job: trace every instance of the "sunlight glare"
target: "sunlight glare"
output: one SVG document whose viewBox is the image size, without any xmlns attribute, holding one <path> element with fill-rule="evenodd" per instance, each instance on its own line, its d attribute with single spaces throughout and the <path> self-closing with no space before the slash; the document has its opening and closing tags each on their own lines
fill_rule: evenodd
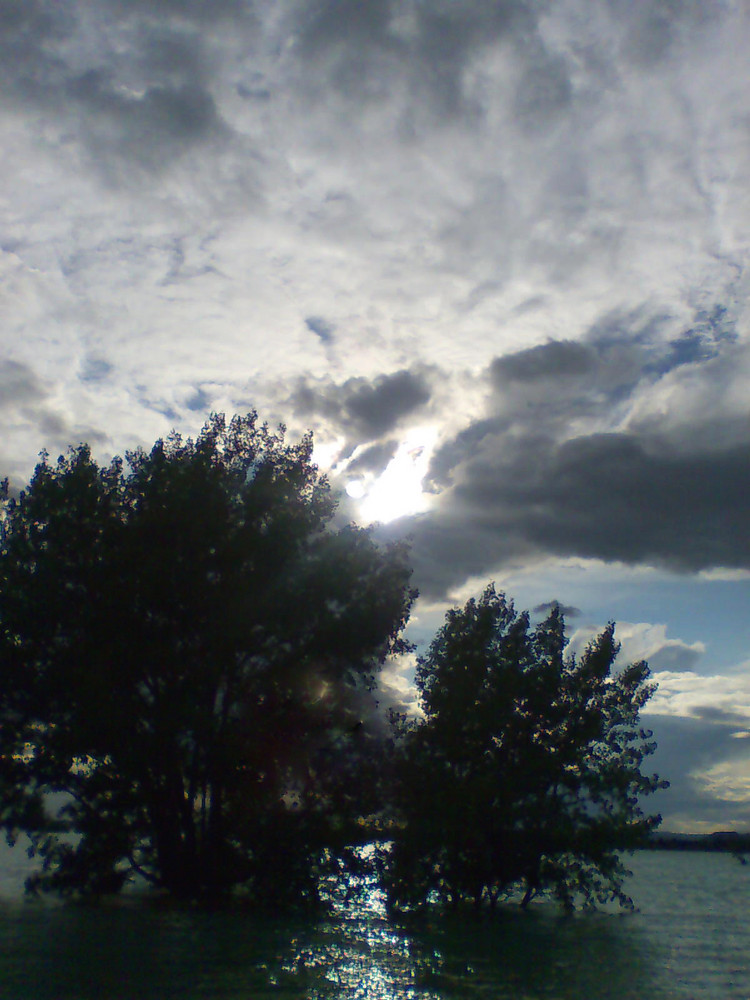
<svg viewBox="0 0 750 1000">
<path fill-rule="evenodd" d="M 364 488 L 359 510 L 365 521 L 386 523 L 397 518 L 425 511 L 429 506 L 430 496 L 422 492 L 422 485 L 437 436 L 434 428 L 420 428 L 412 431 L 408 438 L 404 440 L 380 477 L 365 492 Z"/>
<path fill-rule="evenodd" d="M 361 479 L 356 479 L 348 482 L 345 487 L 347 495 L 353 499 L 358 500 L 362 499 L 365 495 L 366 491 L 364 483 Z"/>
</svg>

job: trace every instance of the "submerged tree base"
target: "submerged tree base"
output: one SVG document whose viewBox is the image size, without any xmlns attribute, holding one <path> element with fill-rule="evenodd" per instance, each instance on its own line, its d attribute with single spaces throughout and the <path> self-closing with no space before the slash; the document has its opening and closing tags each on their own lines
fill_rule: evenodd
<svg viewBox="0 0 750 1000">
<path fill-rule="evenodd" d="M 345 830 L 383 807 L 379 770 L 381 727 L 362 724 L 376 713 L 375 678 L 387 658 L 409 648 L 402 635 L 414 595 L 404 546 L 379 546 L 364 528 L 334 525 L 336 498 L 312 460 L 312 436 L 290 445 L 252 413 L 227 420 L 215 413 L 194 441 L 174 432 L 147 452 L 137 449 L 101 468 L 83 444 L 51 463 L 45 453 L 28 488 L 15 498 L 5 491 L 0 530 L 0 823 L 12 834 L 24 830 L 35 838 L 43 868 L 31 888 L 68 895 L 103 895 L 118 890 L 133 872 L 184 900 L 223 900 L 237 887 L 275 908 L 318 904 L 321 858 L 338 851 Z M 40 808 L 43 799 L 55 812 L 53 825 L 70 839 L 56 839 Z M 50 795 L 64 797 L 63 805 L 50 805 Z"/>
<path fill-rule="evenodd" d="M 518 891 L 523 907 L 539 894 L 551 895 L 564 910 L 616 901 L 627 907 L 633 905 L 622 889 L 627 872 L 618 854 L 642 845 L 661 817 L 644 815 L 638 801 L 666 783 L 641 772 L 642 761 L 656 749 L 650 734 L 639 727 L 639 711 L 653 692 L 646 663 L 637 663 L 616 671 L 612 668 L 618 651 L 612 623 L 578 658 L 565 655 L 564 619 L 556 605 L 545 621 L 531 628 L 529 614 L 521 614 L 489 585 L 481 599 L 449 612 L 427 654 L 418 659 L 416 677 L 424 718 L 405 727 L 398 754 L 396 797 L 399 821 L 386 877 L 392 907 L 408 909 L 432 900 L 449 909 L 466 903 L 478 910 Z"/>
</svg>

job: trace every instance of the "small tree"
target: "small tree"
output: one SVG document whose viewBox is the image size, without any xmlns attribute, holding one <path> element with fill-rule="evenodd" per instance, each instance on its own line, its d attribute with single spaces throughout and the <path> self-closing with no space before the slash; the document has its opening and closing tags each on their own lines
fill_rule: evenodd
<svg viewBox="0 0 750 1000">
<path fill-rule="evenodd" d="M 589 904 L 612 899 L 630 903 L 621 889 L 626 872 L 617 852 L 637 846 L 661 818 L 642 814 L 638 799 L 666 783 L 641 773 L 641 762 L 656 749 L 650 734 L 639 727 L 639 712 L 652 693 L 647 665 L 642 662 L 612 671 L 618 648 L 611 623 L 579 659 L 565 656 L 564 621 L 557 608 L 536 628 L 490 585 L 478 601 L 471 599 L 462 610 L 451 610 L 425 656 L 418 659 L 416 678 L 425 717 L 403 735 L 396 799 L 402 826 L 393 846 L 389 878 L 393 905 L 420 904 L 433 897 L 452 905 L 468 899 L 477 905 L 520 891 L 525 905 L 535 894 L 550 890 L 567 909 L 579 898 Z"/>
<path fill-rule="evenodd" d="M 24 828 L 44 859 L 39 884 L 66 892 L 113 890 L 133 872 L 181 897 L 217 896 L 238 885 L 270 903 L 315 898 L 320 865 L 353 839 L 359 819 L 378 807 L 374 781 L 361 780 L 370 733 L 350 737 L 385 657 L 405 647 L 401 635 L 413 597 L 403 548 L 378 549 L 364 529 L 332 527 L 335 499 L 311 460 L 312 438 L 290 446 L 250 414 L 226 423 L 222 415 L 212 417 L 194 442 L 175 433 L 146 452 L 137 450 L 101 469 L 82 445 L 51 464 L 44 455 L 26 492 L 7 502 L 0 551 L 0 598 L 4 823 L 11 837 Z M 42 803 L 62 803 L 51 824 L 42 822 Z"/>
</svg>

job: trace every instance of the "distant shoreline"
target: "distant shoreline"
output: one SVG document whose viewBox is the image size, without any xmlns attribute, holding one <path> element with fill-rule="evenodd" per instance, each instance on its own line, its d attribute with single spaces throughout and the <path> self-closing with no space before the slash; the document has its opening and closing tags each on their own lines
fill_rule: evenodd
<svg viewBox="0 0 750 1000">
<path fill-rule="evenodd" d="M 740 833 L 733 831 L 721 831 L 708 834 L 687 834 L 667 832 L 653 832 L 643 847 L 650 850 L 703 851 L 723 852 L 735 854 L 750 854 L 750 833 Z"/>
</svg>

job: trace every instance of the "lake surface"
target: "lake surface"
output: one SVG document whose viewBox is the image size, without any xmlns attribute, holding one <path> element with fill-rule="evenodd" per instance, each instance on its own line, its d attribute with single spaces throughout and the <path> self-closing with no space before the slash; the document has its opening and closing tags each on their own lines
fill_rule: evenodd
<svg viewBox="0 0 750 1000">
<path fill-rule="evenodd" d="M 21 851 L 0 854 L 0 996 L 5 1000 L 161 1000 L 286 998 L 383 1000 L 471 998 L 511 1000 L 747 1000 L 750 996 L 750 867 L 725 854 L 640 852 L 628 862 L 635 873 L 628 890 L 639 908 L 636 913 L 610 912 L 563 917 L 549 904 L 537 904 L 524 914 L 513 907 L 491 920 L 437 918 L 414 925 L 389 923 L 376 902 L 333 918 L 293 922 L 259 920 L 246 914 L 184 911 L 131 899 L 96 907 L 21 900 L 17 891 L 25 857 Z"/>
</svg>

